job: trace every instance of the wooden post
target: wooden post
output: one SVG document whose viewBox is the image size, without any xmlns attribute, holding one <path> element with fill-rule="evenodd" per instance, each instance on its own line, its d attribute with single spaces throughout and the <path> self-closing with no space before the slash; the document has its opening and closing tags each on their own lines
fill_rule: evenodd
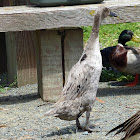
<svg viewBox="0 0 140 140">
<path fill-rule="evenodd" d="M 11 83 L 14 81 L 17 75 L 17 64 L 16 55 L 17 57 L 16 52 L 16 48 L 15 39 L 15 35 L 14 31 L 13 33 L 9 32 L 11 33 L 5 33 L 6 39 L 6 43 L 7 57 L 7 63 L 8 77 L 8 82 Z"/>
<path fill-rule="evenodd" d="M 70 70 L 75 63 L 76 65 L 76 63 L 80 58 L 81 55 L 83 51 L 83 30 L 81 29 L 69 29 L 71 30 L 66 30 L 65 37 L 64 47 L 64 51 L 65 67 L 65 76 L 67 80 L 67 76 Z"/>
<path fill-rule="evenodd" d="M 40 30 L 39 33 L 40 42 L 38 46 L 37 47 L 37 52 L 38 70 L 38 86 L 39 92 L 41 96 L 44 101 L 57 101 L 62 91 L 63 85 L 62 86 L 63 81 L 62 72 L 62 63 L 61 44 L 61 37 L 58 32 L 57 30 Z"/>
<path fill-rule="evenodd" d="M 37 39 L 36 38 L 35 32 L 31 31 L 25 31 L 23 32 L 10 32 L 6 33 L 6 40 L 7 58 L 7 63 L 8 75 L 8 79 L 9 83 L 12 83 L 15 79 L 16 76 L 17 78 L 17 83 L 18 87 L 28 84 L 32 84 L 37 82 L 37 76 L 36 55 L 35 48 Z"/>
<path fill-rule="evenodd" d="M 38 70 L 38 76 L 39 92 L 41 96 L 44 101 L 51 101 L 56 102 L 59 98 L 63 88 L 63 84 L 64 76 L 68 77 L 67 76 L 67 75 L 72 66 L 78 61 L 82 53 L 83 49 L 83 34 L 82 29 L 78 29 L 70 30 L 72 29 L 68 30 L 61 31 L 55 30 L 45 30 L 39 31 L 39 35 L 38 35 L 40 39 L 39 45 L 37 45 L 37 50 Z"/>
<path fill-rule="evenodd" d="M 8 60 L 7 58 L 8 78 L 9 83 L 12 83 L 15 79 L 16 76 L 17 78 L 17 86 L 19 87 L 24 85 L 29 84 L 37 83 L 37 71 L 36 56 L 35 47 L 37 43 L 37 40 L 36 35 L 34 31 L 22 31 L 18 32 L 7 32 L 6 35 L 6 40 L 7 54 Z M 15 0 L 10 0 L 8 1 L 2 1 L 5 3 L 2 5 L 21 5 L 26 4 L 26 0 L 19 1 Z"/>
</svg>

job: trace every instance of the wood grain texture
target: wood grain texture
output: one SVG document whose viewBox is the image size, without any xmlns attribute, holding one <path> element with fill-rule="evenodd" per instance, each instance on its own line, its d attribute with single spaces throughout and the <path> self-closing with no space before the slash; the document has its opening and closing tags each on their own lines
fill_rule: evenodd
<svg viewBox="0 0 140 140">
<path fill-rule="evenodd" d="M 1 5 L 4 6 L 16 6 L 19 5 L 17 6 L 22 5 L 27 5 L 29 3 L 28 0 L 1 0 Z"/>
<path fill-rule="evenodd" d="M 11 84 L 14 80 L 16 76 L 17 77 L 17 81 L 18 87 L 28 84 L 38 83 L 37 82 L 37 70 L 36 57 L 35 46 L 37 45 L 36 41 L 37 41 L 35 32 L 33 31 L 25 31 L 23 32 L 10 32 L 6 33 L 6 40 L 7 58 L 8 77 L 9 84 L 10 82 Z"/>
<path fill-rule="evenodd" d="M 6 7 L 0 8 L 0 22 L 1 20 L 0 28 L 0 32 L 14 31 L 33 30 L 44 29 L 65 28 L 75 27 L 88 26 L 93 24 L 93 16 L 92 14 L 94 10 L 98 7 L 104 5 L 108 7 L 113 11 L 120 17 L 118 18 L 109 18 L 104 20 L 103 24 L 112 24 L 128 22 L 140 22 L 139 9 L 140 11 L 140 1 L 138 0 L 129 1 L 123 0 L 119 0 L 111 1 L 113 0 L 108 0 L 101 4 L 82 5 L 78 6 L 74 6 L 56 7 L 47 7 L 43 8 L 27 6 Z"/>
<path fill-rule="evenodd" d="M 8 78 L 8 82 L 11 83 L 15 80 L 15 77 L 17 77 L 17 65 L 16 56 L 17 58 L 16 51 L 15 37 L 15 33 L 11 32 L 9 32 L 5 34 L 6 38 L 6 44 L 7 58 L 7 64 Z"/>
<path fill-rule="evenodd" d="M 39 92 L 41 96 L 44 101 L 57 101 L 62 90 L 63 86 L 62 67 L 61 41 L 61 36 L 59 35 L 57 30 L 41 30 L 40 32 L 39 30 L 40 43 L 38 44 L 41 44 L 37 46 L 37 52 L 38 70 L 38 86 Z"/>
<path fill-rule="evenodd" d="M 37 82 L 37 71 L 36 56 L 35 47 L 37 43 L 36 33 L 33 31 L 24 31 L 20 32 L 10 32 L 6 33 L 6 43 L 8 62 L 7 60 L 8 70 L 8 77 L 9 83 L 12 83 L 14 80 L 16 76 L 17 78 L 17 83 L 18 87 L 28 84 L 38 83 Z M 18 0 L 9 0 L 7 1 L 2 1 L 4 2 L 3 5 L 19 5 L 26 4 L 26 0 L 16 1 Z"/>
<path fill-rule="evenodd" d="M 64 49 L 64 53 L 65 69 L 65 75 L 67 81 L 67 77 L 69 72 L 74 64 L 76 64 L 82 54 L 83 50 L 83 30 L 81 29 L 69 29 L 71 30 L 66 30 L 65 34 Z"/>
<path fill-rule="evenodd" d="M 16 44 L 16 52 L 17 72 L 17 77 L 18 87 L 28 84 L 32 84 L 37 83 L 37 71 L 36 54 L 35 50 L 37 43 L 37 39 L 36 35 L 34 31 L 26 31 L 22 32 L 18 32 L 14 33 L 16 34 L 15 38 Z"/>
</svg>

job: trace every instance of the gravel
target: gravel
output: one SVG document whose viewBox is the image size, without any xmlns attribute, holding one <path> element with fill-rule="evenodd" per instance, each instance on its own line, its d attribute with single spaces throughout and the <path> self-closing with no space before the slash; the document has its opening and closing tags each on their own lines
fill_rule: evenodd
<svg viewBox="0 0 140 140">
<path fill-rule="evenodd" d="M 97 101 L 96 102 L 92 112 L 91 111 L 90 124 L 94 131 L 93 133 L 79 131 L 76 133 L 75 121 L 63 121 L 58 118 L 50 117 L 44 117 L 43 115 L 46 111 L 50 109 L 53 103 L 43 102 L 38 94 L 37 89 L 37 84 L 32 85 L 28 85 L 18 88 L 14 88 L 3 93 L 0 93 L 0 109 L 8 109 L 6 110 L 0 110 L 0 126 L 4 125 L 6 127 L 0 127 L 0 139 L 3 140 L 16 140 L 14 139 L 21 140 L 25 139 L 46 140 L 80 140 L 78 139 L 85 140 L 118 140 L 123 136 L 121 135 L 113 136 L 113 134 L 106 136 L 106 133 L 111 129 L 120 123 L 126 120 L 140 109 L 140 96 L 139 92 L 140 88 L 140 85 L 131 88 L 127 87 L 123 87 L 124 83 L 112 82 L 102 82 L 99 87 L 97 96 L 102 100 L 107 102 L 102 104 Z M 85 113 L 80 119 L 81 124 L 84 125 L 85 119 Z"/>
</svg>

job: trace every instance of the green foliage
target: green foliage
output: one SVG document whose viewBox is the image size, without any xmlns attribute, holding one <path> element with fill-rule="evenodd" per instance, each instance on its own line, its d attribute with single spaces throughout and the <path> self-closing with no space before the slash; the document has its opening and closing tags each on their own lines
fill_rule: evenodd
<svg viewBox="0 0 140 140">
<path fill-rule="evenodd" d="M 101 82 L 114 81 L 134 81 L 134 76 L 125 74 L 126 73 L 117 72 L 119 71 L 109 70 L 103 69 L 101 75 L 100 80 Z"/>
<path fill-rule="evenodd" d="M 9 85 L 10 89 L 11 88 L 17 87 L 17 77 L 14 77 L 14 82 Z"/>
<path fill-rule="evenodd" d="M 139 22 L 137 23 L 127 23 L 117 24 L 105 25 L 101 25 L 99 34 L 100 38 L 98 39 L 100 39 L 100 43 L 102 43 L 102 46 L 107 47 L 113 46 L 117 44 L 118 38 L 120 34 L 123 30 L 129 30 L 133 31 L 133 33 L 139 36 L 140 36 L 139 33 L 140 35 L 140 24 Z M 85 43 L 86 43 L 90 35 L 91 29 L 92 27 L 90 26 L 86 26 L 88 27 L 83 27 L 84 34 L 83 32 L 84 40 L 83 38 L 84 42 Z M 140 46 L 140 44 L 139 43 L 135 43 L 135 42 L 130 41 L 126 44 L 132 46 L 138 46 L 136 47 Z"/>
<path fill-rule="evenodd" d="M 0 93 L 3 93 L 8 90 L 12 88 L 18 87 L 17 86 L 17 77 L 15 77 L 14 80 L 14 82 L 9 85 L 5 84 L 0 85 Z"/>
<path fill-rule="evenodd" d="M 0 85 L 0 93 L 2 93 L 6 91 L 4 85 Z"/>
<path fill-rule="evenodd" d="M 102 43 L 103 48 L 117 45 L 119 36 L 122 31 L 125 30 L 129 30 L 134 31 L 132 32 L 138 36 L 140 36 L 139 34 L 140 32 L 140 23 L 123 23 L 121 24 L 117 24 L 105 25 L 101 25 L 99 33 L 99 38 L 101 45 Z M 110 71 L 103 69 L 102 72 L 101 76 L 100 81 L 131 81 L 134 79 L 134 76 L 121 73 L 109 70 Z M 83 37 L 84 43 L 86 43 L 87 42 L 90 35 L 91 29 L 93 27 L 89 26 L 87 27 L 83 27 L 84 34 L 83 32 L 84 39 Z M 126 45 L 132 46 L 136 46 L 136 47 L 140 46 L 140 44 L 130 41 L 126 43 L 128 44 Z"/>
<path fill-rule="evenodd" d="M 100 34 L 100 43 L 102 43 L 102 46 L 109 47 L 109 46 L 113 46 L 117 44 L 120 33 L 124 30 L 129 30 L 133 31 L 133 33 L 139 36 L 140 30 L 140 23 L 124 23 L 122 24 L 106 25 L 102 25 L 100 29 L 99 36 Z M 132 46 L 138 46 L 136 47 L 140 46 L 140 44 L 138 43 L 132 42 L 134 41 L 130 41 L 126 43 L 127 45 Z"/>
</svg>

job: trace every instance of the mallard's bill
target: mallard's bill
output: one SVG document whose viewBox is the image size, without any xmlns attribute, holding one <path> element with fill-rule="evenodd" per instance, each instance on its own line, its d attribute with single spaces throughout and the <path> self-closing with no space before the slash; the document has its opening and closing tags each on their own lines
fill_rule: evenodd
<svg viewBox="0 0 140 140">
<path fill-rule="evenodd" d="M 138 36 L 134 35 L 133 35 L 131 40 L 135 42 L 140 43 L 140 38 Z"/>
</svg>

